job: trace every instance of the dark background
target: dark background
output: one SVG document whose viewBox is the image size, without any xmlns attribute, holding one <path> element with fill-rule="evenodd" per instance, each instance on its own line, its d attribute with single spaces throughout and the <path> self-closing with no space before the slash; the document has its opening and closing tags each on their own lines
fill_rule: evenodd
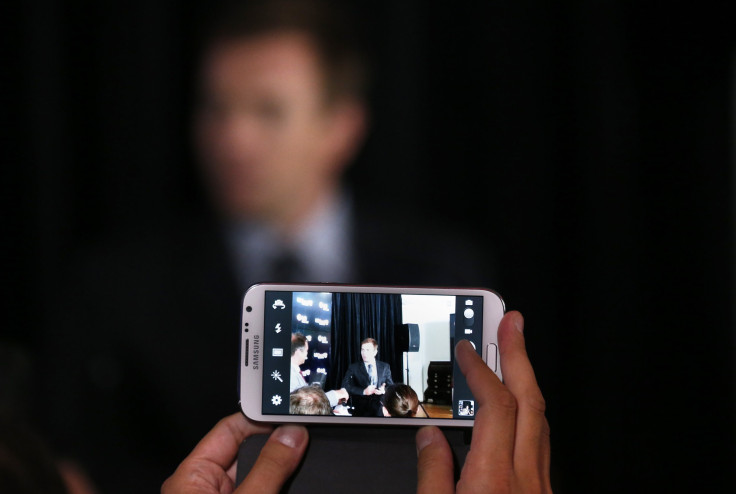
<svg viewBox="0 0 736 494">
<path fill-rule="evenodd" d="M 372 134 L 350 177 L 358 197 L 413 218 L 418 214 L 448 223 L 474 237 L 496 256 L 498 277 L 488 283 L 526 316 L 528 348 L 547 402 L 553 442 L 553 484 L 558 492 L 734 491 L 734 398 L 733 243 L 734 29 L 728 1 L 676 7 L 666 2 L 492 2 L 484 8 L 416 1 L 355 2 L 376 59 Z M 54 315 L 45 310 L 59 283 L 63 268 L 94 245 L 154 229 L 173 217 L 206 209 L 189 143 L 189 115 L 196 58 L 196 32 L 211 3 L 133 0 L 125 3 L 46 1 L 4 6 L 3 116 L 8 120 L 3 136 L 3 340 L 21 350 L 28 368 Z"/>
</svg>

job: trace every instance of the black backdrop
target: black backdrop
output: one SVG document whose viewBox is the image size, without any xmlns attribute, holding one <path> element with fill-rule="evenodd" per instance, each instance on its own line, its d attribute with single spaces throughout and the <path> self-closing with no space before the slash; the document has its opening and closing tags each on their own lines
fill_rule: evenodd
<svg viewBox="0 0 736 494">
<path fill-rule="evenodd" d="M 373 131 L 351 177 L 358 195 L 398 210 L 437 218 L 470 232 L 497 256 L 499 277 L 490 281 L 511 307 L 526 313 L 528 346 L 547 400 L 553 433 L 553 481 L 561 492 L 676 491 L 734 491 L 733 156 L 734 33 L 727 1 L 677 7 L 663 2 L 492 2 L 485 9 L 411 0 L 399 2 L 357 2 L 377 60 Z M 51 0 L 3 6 L 5 58 L 2 93 L 5 119 L 2 207 L 6 217 L 3 239 L 3 338 L 24 350 L 31 360 L 53 315 L 44 311 L 65 265 L 96 242 L 155 227 L 173 215 L 205 209 L 188 143 L 188 115 L 198 19 L 211 7 L 209 1 L 104 3 Z"/>
<path fill-rule="evenodd" d="M 367 338 L 374 338 L 379 345 L 377 359 L 386 363 L 390 366 L 393 383 L 403 383 L 403 353 L 396 351 L 395 331 L 397 327 L 403 323 L 401 295 L 381 294 L 334 293 L 332 297 L 332 326 L 331 330 L 332 354 L 332 375 L 328 377 L 328 389 L 339 389 L 350 365 L 361 361 L 361 342 Z"/>
</svg>

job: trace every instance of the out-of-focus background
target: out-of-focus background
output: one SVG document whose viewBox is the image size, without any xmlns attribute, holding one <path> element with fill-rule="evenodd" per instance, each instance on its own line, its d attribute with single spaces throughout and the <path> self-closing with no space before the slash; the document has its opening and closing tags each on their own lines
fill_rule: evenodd
<svg viewBox="0 0 736 494">
<path fill-rule="evenodd" d="M 483 7 L 413 0 L 398 2 L 354 2 L 374 63 L 370 135 L 349 176 L 355 195 L 401 215 L 410 229 L 418 216 L 450 225 L 493 254 L 496 275 L 487 283 L 526 316 L 529 352 L 547 402 L 552 432 L 553 484 L 559 492 L 692 491 L 733 492 L 735 480 L 734 290 L 734 146 L 736 49 L 728 1 L 678 7 L 660 2 L 489 2 Z M 9 357 L 0 361 L 8 400 L 53 408 L 28 385 L 44 335 L 57 316 L 49 311 L 66 267 L 97 245 L 153 231 L 182 214 L 206 210 L 190 137 L 198 29 L 212 2 L 132 1 L 121 3 L 41 1 L 3 7 L 6 60 L 3 70 L 3 112 L 11 124 L 4 129 L 2 335 Z"/>
</svg>

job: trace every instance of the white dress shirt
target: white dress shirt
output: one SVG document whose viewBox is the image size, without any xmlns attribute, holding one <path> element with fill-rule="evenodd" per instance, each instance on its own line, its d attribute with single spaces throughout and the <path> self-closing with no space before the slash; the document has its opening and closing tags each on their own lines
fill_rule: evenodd
<svg viewBox="0 0 736 494">
<path fill-rule="evenodd" d="M 308 385 L 301 372 L 300 368 L 293 363 L 291 364 L 290 381 L 290 393 L 297 389 Z M 337 406 L 339 399 L 337 395 L 336 391 L 332 390 L 325 393 L 329 401 L 331 408 Z"/>
</svg>

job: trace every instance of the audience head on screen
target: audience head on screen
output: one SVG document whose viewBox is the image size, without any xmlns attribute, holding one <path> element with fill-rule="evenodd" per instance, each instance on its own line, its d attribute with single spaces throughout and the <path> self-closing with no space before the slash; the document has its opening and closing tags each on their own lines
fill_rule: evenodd
<svg viewBox="0 0 736 494">
<path fill-rule="evenodd" d="M 376 340 L 372 338 L 365 338 L 361 343 L 361 356 L 362 360 L 366 363 L 374 364 L 378 350 L 378 345 Z"/>
<path fill-rule="evenodd" d="M 388 387 L 383 399 L 384 413 L 392 417 L 401 417 L 410 418 L 416 416 L 419 404 L 418 396 L 414 390 L 409 386 L 405 384 L 396 384 Z"/>
<path fill-rule="evenodd" d="M 299 415 L 332 415 L 332 409 L 328 398 L 322 388 L 315 384 L 301 387 L 293 391 L 290 395 L 290 414 Z"/>
<path fill-rule="evenodd" d="M 212 24 L 203 47 L 196 123 L 197 147 L 213 201 L 226 218 L 256 220 L 272 224 L 285 230 L 293 228 L 327 196 L 336 192 L 343 170 L 355 153 L 362 140 L 366 123 L 365 95 L 367 82 L 366 63 L 347 17 L 326 0 L 257 0 L 235 4 L 223 11 Z"/>
</svg>

